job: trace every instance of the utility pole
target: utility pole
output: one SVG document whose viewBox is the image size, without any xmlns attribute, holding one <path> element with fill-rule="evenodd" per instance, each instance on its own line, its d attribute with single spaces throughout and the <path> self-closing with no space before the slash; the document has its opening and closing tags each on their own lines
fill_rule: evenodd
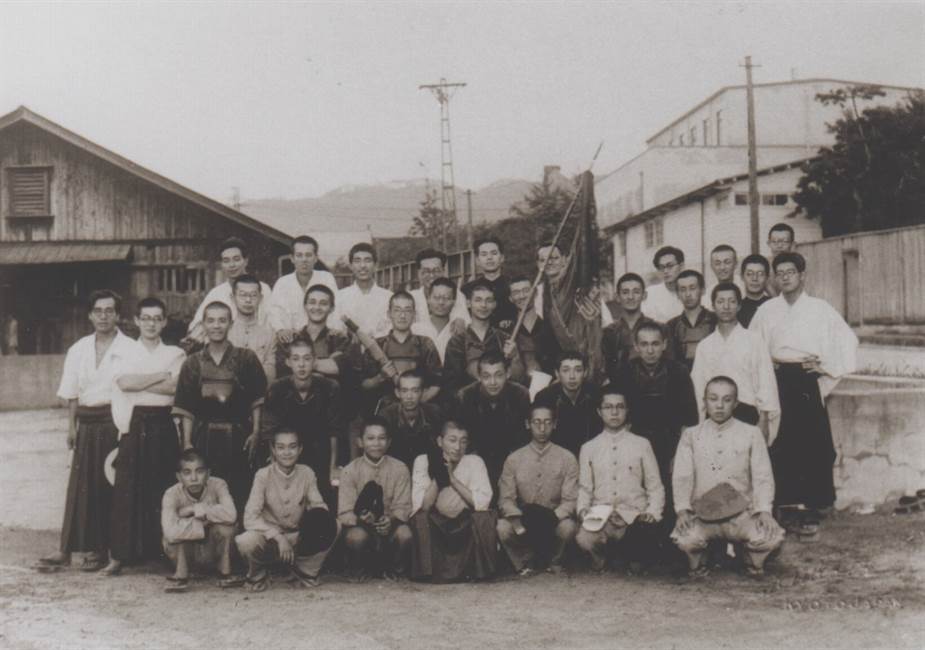
<svg viewBox="0 0 925 650">
<path fill-rule="evenodd" d="M 473 236 L 473 223 L 472 200 L 472 193 L 471 189 L 467 189 L 466 193 L 467 197 L 467 206 L 468 226 L 467 230 L 468 246 L 471 257 L 471 278 L 475 279 L 475 253 L 473 249 L 474 245 Z"/>
<path fill-rule="evenodd" d="M 443 251 L 447 253 L 447 231 L 448 225 L 456 222 L 456 200 L 450 128 L 449 102 L 456 89 L 467 86 L 465 82 L 447 82 L 446 78 L 441 78 L 439 83 L 419 85 L 419 90 L 429 90 L 438 100 L 441 110 L 441 205 L 442 209 L 441 218 L 442 243 Z"/>
<path fill-rule="evenodd" d="M 755 123 L 753 86 L 752 77 L 752 68 L 761 66 L 754 66 L 751 61 L 751 56 L 746 56 L 744 66 L 746 70 L 748 154 L 748 177 L 749 197 L 751 254 L 760 254 L 759 219 L 759 198 L 757 178 L 756 128 Z"/>
</svg>

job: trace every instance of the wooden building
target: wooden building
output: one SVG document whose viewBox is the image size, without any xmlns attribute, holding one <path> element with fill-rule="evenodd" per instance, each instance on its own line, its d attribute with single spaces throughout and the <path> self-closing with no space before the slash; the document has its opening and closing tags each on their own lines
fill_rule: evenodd
<svg viewBox="0 0 925 650">
<path fill-rule="evenodd" d="M 109 287 L 124 297 L 123 317 L 131 317 L 138 300 L 154 294 L 166 302 L 172 321 L 187 321 L 208 290 L 222 279 L 218 257 L 218 243 L 229 236 L 238 236 L 250 245 L 250 270 L 272 285 L 289 251 L 290 236 L 144 168 L 22 107 L 0 118 L 0 323 L 8 324 L 12 316 L 18 323 L 19 354 L 61 354 L 79 337 L 91 331 L 84 304 L 90 291 Z"/>
</svg>

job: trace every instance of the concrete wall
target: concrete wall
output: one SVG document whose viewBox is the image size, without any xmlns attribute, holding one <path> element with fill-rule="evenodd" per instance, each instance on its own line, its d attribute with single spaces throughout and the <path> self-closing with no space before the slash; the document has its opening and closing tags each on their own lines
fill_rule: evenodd
<svg viewBox="0 0 925 650">
<path fill-rule="evenodd" d="M 835 465 L 836 507 L 840 509 L 859 504 L 882 504 L 925 487 L 925 381 L 855 376 L 843 379 L 827 402 L 838 457 Z"/>
<path fill-rule="evenodd" d="M 23 356 L 0 356 L 0 411 L 48 408 L 56 407 L 62 405 L 56 394 L 64 363 L 64 355 L 25 355 Z"/>
</svg>

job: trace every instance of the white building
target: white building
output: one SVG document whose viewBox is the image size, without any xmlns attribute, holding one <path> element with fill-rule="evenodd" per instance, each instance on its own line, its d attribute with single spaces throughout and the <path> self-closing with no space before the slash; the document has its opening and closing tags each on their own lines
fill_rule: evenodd
<svg viewBox="0 0 925 650">
<path fill-rule="evenodd" d="M 613 237 L 615 278 L 627 270 L 645 274 L 654 273 L 650 259 L 660 245 L 674 245 L 685 251 L 687 267 L 702 270 L 710 249 L 718 243 L 729 243 L 743 256 L 749 251 L 749 212 L 747 202 L 747 146 L 746 91 L 744 86 L 725 86 L 647 139 L 646 150 L 614 171 L 598 178 L 595 185 L 599 224 Z M 792 196 L 801 173 L 797 164 L 815 155 L 820 147 L 834 142 L 825 125 L 842 116 L 838 106 L 823 106 L 814 96 L 858 83 L 829 79 L 811 79 L 754 85 L 759 178 L 761 239 L 764 243 L 769 226 L 783 219 L 795 229 L 798 241 L 810 241 L 822 237 L 819 224 L 794 215 Z M 858 111 L 875 104 L 895 105 L 912 89 L 881 85 L 886 96 L 858 104 Z"/>
</svg>

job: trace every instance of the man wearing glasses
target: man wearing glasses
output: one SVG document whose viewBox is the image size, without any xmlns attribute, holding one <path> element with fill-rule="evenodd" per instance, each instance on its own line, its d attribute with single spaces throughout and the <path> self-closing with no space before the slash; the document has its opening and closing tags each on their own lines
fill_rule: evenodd
<svg viewBox="0 0 925 650">
<path fill-rule="evenodd" d="M 410 292 L 416 305 L 415 321 L 420 322 L 428 319 L 428 298 L 434 281 L 438 278 L 444 278 L 448 277 L 446 265 L 447 257 L 443 252 L 432 249 L 426 249 L 416 254 L 416 262 L 418 266 L 418 278 L 420 287 Z M 456 300 L 450 313 L 450 320 L 456 331 L 462 331 L 462 327 L 469 322 L 469 314 L 464 301 Z M 462 324 L 454 324 L 455 320 L 461 320 Z"/>
<path fill-rule="evenodd" d="M 118 431 L 112 417 L 111 402 L 113 380 L 119 361 L 131 354 L 134 341 L 123 334 L 117 326 L 122 299 L 110 289 L 91 292 L 88 302 L 88 317 L 94 328 L 94 333 L 79 339 L 67 352 L 57 395 L 69 403 L 67 446 L 73 451 L 59 552 L 39 561 L 38 570 L 51 572 L 70 564 L 72 552 L 86 553 L 80 568 L 84 571 L 98 571 L 102 566 L 108 550 L 111 500 L 111 488 L 104 475 L 105 458 L 117 446 Z"/>
<path fill-rule="evenodd" d="M 504 463 L 499 484 L 497 533 L 501 544 L 518 574 L 525 577 L 544 567 L 549 573 L 561 573 L 564 549 L 577 533 L 575 514 L 578 489 L 578 463 L 575 455 L 550 441 L 556 424 L 554 411 L 546 405 L 533 405 L 526 423 L 531 435 L 531 441 L 508 456 Z"/>
<path fill-rule="evenodd" d="M 670 246 L 664 246 L 655 253 L 653 260 L 654 265 L 661 275 L 664 283 L 648 287 L 646 298 L 641 306 L 642 312 L 652 319 L 661 323 L 666 323 L 683 312 L 683 306 L 678 295 L 677 282 L 678 276 L 684 267 L 684 253 L 680 249 Z"/>
<path fill-rule="evenodd" d="M 843 318 L 824 300 L 807 295 L 805 291 L 806 261 L 800 253 L 782 252 L 775 257 L 772 264 L 781 294 L 760 306 L 748 328 L 760 334 L 767 345 L 774 363 L 781 408 L 781 420 L 778 435 L 770 449 L 776 487 L 775 506 L 796 506 L 796 524 L 801 535 L 813 536 L 818 529 L 819 520 L 835 502 L 833 464 L 836 456 L 825 400 L 841 377 L 855 370 L 858 339 Z"/>
<path fill-rule="evenodd" d="M 741 271 L 744 287 L 744 293 L 738 314 L 738 320 L 743 327 L 748 328 L 751 321 L 758 308 L 771 297 L 766 293 L 769 283 L 770 265 L 766 258 L 758 254 L 752 254 L 742 260 Z"/>
<path fill-rule="evenodd" d="M 254 275 L 244 274 L 232 279 L 233 296 L 237 314 L 228 333 L 228 340 L 234 346 L 251 350 L 256 354 L 264 370 L 268 383 L 272 383 L 276 376 L 276 342 L 274 333 L 270 325 L 259 322 L 258 313 L 263 299 L 261 283 Z"/>
<path fill-rule="evenodd" d="M 114 463 L 115 471 L 111 524 L 110 563 L 101 573 L 108 576 L 120 574 L 123 562 L 156 559 L 162 556 L 161 513 L 161 500 L 165 491 L 176 482 L 175 472 L 180 450 L 178 434 L 171 412 L 178 377 L 186 356 L 182 348 L 163 344 L 161 334 L 166 324 L 166 306 L 159 298 L 149 297 L 139 301 L 135 321 L 140 333 L 139 340 L 132 345 L 132 354 L 121 359 L 114 375 L 115 381 L 112 394 L 112 414 L 119 433 L 118 453 Z"/>
</svg>

